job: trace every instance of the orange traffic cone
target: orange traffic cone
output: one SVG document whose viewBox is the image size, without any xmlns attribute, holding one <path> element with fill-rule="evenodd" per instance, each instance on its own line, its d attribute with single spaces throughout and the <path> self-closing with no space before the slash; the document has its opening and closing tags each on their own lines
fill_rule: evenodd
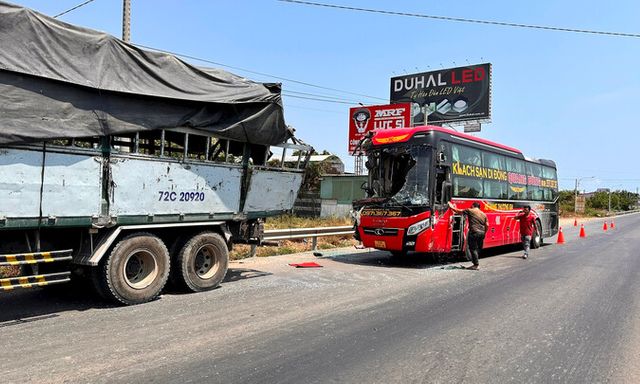
<svg viewBox="0 0 640 384">
<path fill-rule="evenodd" d="M 562 230 L 562 226 L 561 228 L 560 226 L 557 240 L 557 244 L 564 244 L 565 242 L 564 236 Z"/>
<path fill-rule="evenodd" d="M 608 227 L 607 226 L 607 222 L 605 221 L 603 225 L 603 231 L 607 231 Z"/>
<path fill-rule="evenodd" d="M 614 229 L 615 227 L 614 221 L 612 219 L 610 226 L 611 229 Z"/>
<path fill-rule="evenodd" d="M 577 217 L 576 219 L 575 217 L 573 226 L 576 227 L 577 227 Z"/>
<path fill-rule="evenodd" d="M 581 224 L 580 232 L 579 233 L 579 237 L 584 238 L 586 237 L 585 229 L 584 228 L 584 224 Z"/>
</svg>

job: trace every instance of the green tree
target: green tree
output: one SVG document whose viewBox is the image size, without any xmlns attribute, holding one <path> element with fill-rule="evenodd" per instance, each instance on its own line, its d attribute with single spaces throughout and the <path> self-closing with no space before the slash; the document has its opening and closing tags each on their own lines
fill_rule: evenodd
<svg viewBox="0 0 640 384">
<path fill-rule="evenodd" d="M 572 190 L 563 190 L 559 192 L 559 200 L 558 200 L 560 208 L 560 213 L 569 212 L 574 212 L 575 196 L 575 192 Z"/>
<path fill-rule="evenodd" d="M 311 191 L 315 191 L 319 190 L 320 186 L 320 179 L 323 174 L 330 172 L 332 168 L 330 163 L 318 162 L 314 163 L 309 163 L 306 168 L 302 188 L 304 190 Z"/>
<path fill-rule="evenodd" d="M 608 191 L 597 192 L 591 197 L 587 199 L 586 204 L 588 208 L 608 210 L 609 206 L 609 201 L 611 202 L 611 211 L 627 211 L 633 209 L 636 205 L 638 201 L 638 194 L 622 190 L 607 192 Z"/>
<path fill-rule="evenodd" d="M 586 207 L 596 209 L 607 209 L 608 206 L 609 196 L 608 192 L 596 192 L 595 194 L 586 200 Z"/>
</svg>

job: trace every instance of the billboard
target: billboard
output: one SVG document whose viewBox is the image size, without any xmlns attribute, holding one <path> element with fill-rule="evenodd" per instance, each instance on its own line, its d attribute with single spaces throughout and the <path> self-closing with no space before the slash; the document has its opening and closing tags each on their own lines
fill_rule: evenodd
<svg viewBox="0 0 640 384">
<path fill-rule="evenodd" d="M 365 106 L 350 108 L 349 131 L 349 141 L 348 148 L 350 155 L 356 149 L 357 145 L 367 132 L 376 129 L 387 129 L 402 128 L 411 126 L 411 103 L 400 103 L 400 104 Z"/>
<path fill-rule="evenodd" d="M 390 103 L 410 102 L 412 106 L 412 125 L 423 125 L 427 123 L 445 122 L 490 119 L 491 78 L 491 63 L 480 64 L 401 76 L 391 78 Z"/>
</svg>

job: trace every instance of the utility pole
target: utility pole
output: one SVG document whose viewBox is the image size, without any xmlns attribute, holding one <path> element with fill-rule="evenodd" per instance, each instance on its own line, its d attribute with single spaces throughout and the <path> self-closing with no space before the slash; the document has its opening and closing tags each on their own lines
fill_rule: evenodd
<svg viewBox="0 0 640 384">
<path fill-rule="evenodd" d="M 574 213 L 578 212 L 577 211 L 577 205 L 578 187 L 578 178 L 576 178 L 575 187 L 574 204 Z"/>
<path fill-rule="evenodd" d="M 125 42 L 129 43 L 130 41 L 130 4 L 130 0 L 123 0 L 123 11 L 122 34 L 122 40 Z"/>
</svg>

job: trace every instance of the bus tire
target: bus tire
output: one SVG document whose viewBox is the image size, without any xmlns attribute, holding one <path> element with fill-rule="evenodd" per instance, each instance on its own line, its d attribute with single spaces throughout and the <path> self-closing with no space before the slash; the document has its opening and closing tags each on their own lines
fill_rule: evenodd
<svg viewBox="0 0 640 384">
<path fill-rule="evenodd" d="M 168 279 L 170 268 L 170 260 L 168 251 L 161 239 L 149 233 L 140 232 L 128 235 L 118 242 L 104 261 L 98 271 L 99 293 L 112 301 L 127 305 L 139 304 L 153 300 L 160 294 Z"/>
<path fill-rule="evenodd" d="M 539 220 L 535 220 L 535 232 L 533 238 L 532 236 L 531 244 L 531 248 L 535 249 L 540 247 L 543 243 L 541 224 Z"/>
<path fill-rule="evenodd" d="M 222 281 L 227 273 L 229 256 L 227 244 L 219 234 L 212 232 L 203 232 L 194 236 L 186 242 L 179 252 L 175 262 L 176 267 L 174 281 L 178 282 L 178 286 L 192 292 L 198 292 L 210 290 L 216 288 Z"/>
</svg>

